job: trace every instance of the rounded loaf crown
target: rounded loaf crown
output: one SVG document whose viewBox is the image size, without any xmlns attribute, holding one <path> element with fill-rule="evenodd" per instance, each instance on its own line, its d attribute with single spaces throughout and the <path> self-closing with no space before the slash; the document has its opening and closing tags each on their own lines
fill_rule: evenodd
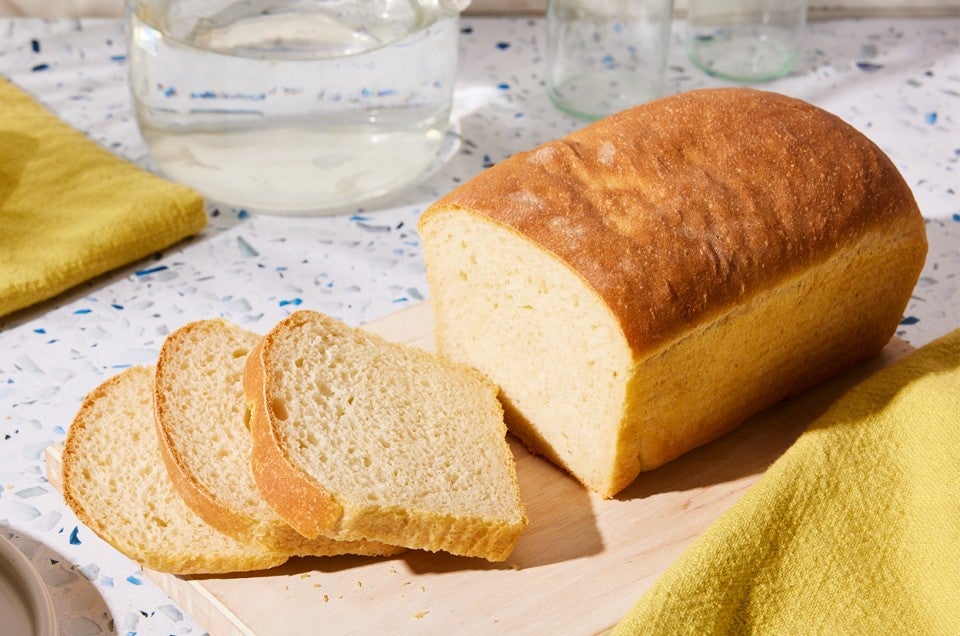
<svg viewBox="0 0 960 636">
<path fill-rule="evenodd" d="M 754 89 L 731 88 L 690 91 L 637 106 L 592 124 L 568 136 L 504 160 L 448 194 L 423 213 L 421 225 L 443 210 L 459 209 L 484 216 L 521 234 L 570 265 L 601 297 L 617 317 L 635 354 L 654 346 L 784 278 L 824 260 L 874 229 L 902 220 L 923 240 L 923 221 L 909 188 L 891 161 L 870 140 L 837 117 L 801 100 Z"/>
</svg>

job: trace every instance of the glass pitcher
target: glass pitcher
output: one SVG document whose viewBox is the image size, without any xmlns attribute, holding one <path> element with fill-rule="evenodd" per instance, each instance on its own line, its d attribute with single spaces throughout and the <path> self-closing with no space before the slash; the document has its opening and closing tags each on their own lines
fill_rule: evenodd
<svg viewBox="0 0 960 636">
<path fill-rule="evenodd" d="M 345 211 L 356 204 L 397 190 L 420 179 L 434 164 L 448 129 L 457 62 L 458 16 L 469 1 L 429 0 L 127 0 L 130 82 L 136 116 L 155 168 L 169 178 L 191 185 L 210 199 L 252 211 L 279 214 L 317 214 Z"/>
</svg>

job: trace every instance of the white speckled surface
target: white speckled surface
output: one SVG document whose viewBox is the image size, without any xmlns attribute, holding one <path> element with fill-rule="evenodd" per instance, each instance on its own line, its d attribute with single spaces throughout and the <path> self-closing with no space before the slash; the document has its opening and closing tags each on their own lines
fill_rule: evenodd
<svg viewBox="0 0 960 636">
<path fill-rule="evenodd" d="M 259 217 L 210 205 L 211 225 L 204 233 L 161 254 L 92 281 L 48 302 L 0 320 L 0 527 L 36 564 L 55 599 L 64 635 L 108 633 L 175 634 L 203 633 L 203 629 L 140 574 L 137 567 L 80 525 L 43 477 L 42 448 L 61 441 L 83 394 L 125 366 L 153 362 L 165 334 L 194 318 L 222 316 L 261 332 L 296 307 L 315 308 L 358 325 L 428 296 L 415 225 L 419 212 L 433 200 L 488 165 L 583 125 L 552 108 L 542 89 L 543 32 L 539 18 L 464 18 L 461 37 L 461 68 L 456 97 L 460 142 L 449 163 L 425 183 L 351 216 L 316 218 Z M 926 217 L 931 248 L 928 262 L 898 334 L 917 347 L 960 326 L 960 206 L 957 172 L 960 150 L 960 54 L 957 18 L 848 20 L 811 23 L 801 64 L 793 75 L 763 86 L 811 101 L 843 118 L 877 142 L 903 171 Z M 145 149 L 135 127 L 125 82 L 126 64 L 121 22 L 114 20 L 70 20 L 0 19 L 0 72 L 106 148 L 146 166 Z M 675 24 L 668 80 L 669 92 L 722 83 L 704 76 L 685 60 L 682 43 L 683 24 Z"/>
</svg>

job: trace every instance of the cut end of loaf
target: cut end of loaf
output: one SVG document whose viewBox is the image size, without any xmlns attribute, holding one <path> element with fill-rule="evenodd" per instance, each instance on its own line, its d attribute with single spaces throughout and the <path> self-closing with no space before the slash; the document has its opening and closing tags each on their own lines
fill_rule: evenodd
<svg viewBox="0 0 960 636">
<path fill-rule="evenodd" d="M 438 209 L 420 226 L 427 262 L 433 265 L 428 271 L 438 348 L 448 357 L 484 371 L 502 390 L 501 398 L 511 430 L 533 451 L 566 468 L 589 488 L 601 492 L 609 487 L 626 392 L 633 362 L 624 334 L 602 299 L 550 253 L 529 248 L 529 243 L 514 230 L 457 207 Z"/>
</svg>

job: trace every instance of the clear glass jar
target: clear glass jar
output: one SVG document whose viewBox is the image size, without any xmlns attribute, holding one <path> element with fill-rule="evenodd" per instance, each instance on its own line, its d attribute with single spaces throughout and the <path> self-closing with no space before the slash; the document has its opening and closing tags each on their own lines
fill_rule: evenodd
<svg viewBox="0 0 960 636">
<path fill-rule="evenodd" d="M 661 95 L 671 31 L 673 0 L 548 0 L 546 19 L 547 31 L 547 91 L 554 104 L 563 111 L 587 119 L 596 119 L 657 97 Z"/>
<path fill-rule="evenodd" d="M 688 7 L 687 51 L 694 64 L 710 75 L 730 80 L 747 82 L 772 80 L 787 74 L 794 68 L 799 56 L 806 23 L 807 0 L 689 0 Z"/>
<path fill-rule="evenodd" d="M 156 168 L 168 177 L 192 186 L 212 200 L 258 212 L 285 214 L 330 213 L 397 190 L 421 178 L 435 162 L 448 130 L 456 70 L 459 5 L 443 0 L 128 0 L 127 7 L 130 80 L 137 120 Z"/>
</svg>

